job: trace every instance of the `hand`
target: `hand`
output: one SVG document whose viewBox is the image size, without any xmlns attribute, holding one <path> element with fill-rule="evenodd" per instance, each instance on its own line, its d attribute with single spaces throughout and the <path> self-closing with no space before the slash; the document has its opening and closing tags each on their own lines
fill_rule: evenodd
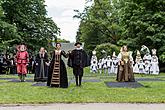
<svg viewBox="0 0 165 110">
<path fill-rule="evenodd" d="M 71 50 L 69 50 L 68 52 L 70 55 L 71 51 Z"/>
<path fill-rule="evenodd" d="M 39 63 L 36 63 L 36 67 L 38 64 Z"/>
<path fill-rule="evenodd" d="M 46 62 L 46 65 L 49 66 L 50 64 Z"/>
</svg>

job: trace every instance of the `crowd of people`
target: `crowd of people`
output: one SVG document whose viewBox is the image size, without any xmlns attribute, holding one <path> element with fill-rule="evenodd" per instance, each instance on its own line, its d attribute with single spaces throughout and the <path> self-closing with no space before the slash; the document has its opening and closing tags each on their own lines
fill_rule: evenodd
<svg viewBox="0 0 165 110">
<path fill-rule="evenodd" d="M 67 65 L 72 68 L 73 68 L 73 73 L 75 77 L 76 86 L 81 86 L 82 79 L 84 71 L 83 69 L 86 67 L 90 66 L 90 72 L 92 73 L 107 74 L 109 75 L 114 73 L 117 77 L 116 78 L 117 81 L 122 82 L 122 81 L 127 82 L 135 81 L 134 74 L 135 73 L 151 74 L 155 74 L 158 75 L 159 73 L 158 58 L 156 55 L 156 49 L 152 49 L 152 57 L 150 54 L 149 49 L 144 46 L 143 45 L 141 51 L 142 51 L 146 49 L 148 49 L 147 50 L 143 58 L 141 56 L 140 51 L 137 50 L 137 53 L 135 61 L 132 56 L 132 52 L 128 51 L 127 46 L 123 46 L 120 51 L 120 52 L 117 56 L 115 52 L 113 52 L 112 56 L 108 55 L 104 55 L 104 57 L 97 60 L 96 51 L 94 51 L 93 50 L 91 59 L 89 59 L 89 57 L 82 47 L 82 43 L 78 42 L 74 44 L 75 48 L 75 49 L 68 51 L 67 54 L 64 50 L 60 50 L 62 45 L 60 43 L 56 43 L 56 46 L 52 54 L 51 60 L 49 60 L 48 54 L 44 47 L 41 47 L 38 53 L 35 57 L 36 58 L 30 57 L 29 59 L 29 55 L 26 46 L 22 44 L 17 46 L 17 53 L 10 58 L 10 56 L 4 57 L 2 54 L 0 57 L 0 73 L 3 73 L 5 71 L 10 74 L 18 74 L 20 82 L 24 82 L 25 80 L 27 72 L 28 73 L 35 73 L 34 77 L 34 81 L 39 82 L 47 82 L 47 86 L 54 87 L 68 88 L 68 78 L 67 73 L 66 66 L 63 60 L 62 61 L 62 57 L 68 58 L 68 60 Z"/>
<path fill-rule="evenodd" d="M 132 52 L 128 52 L 127 47 L 128 46 L 123 46 L 121 49 L 119 54 L 117 56 L 115 52 L 113 52 L 112 56 L 108 55 L 106 55 L 102 58 L 98 59 L 96 56 L 96 51 L 93 51 L 92 54 L 93 54 L 91 60 L 90 72 L 92 73 L 109 74 L 107 75 L 114 74 L 118 74 L 120 77 L 120 70 L 132 71 L 133 73 L 146 74 L 151 74 L 158 75 L 159 73 L 159 65 L 158 58 L 156 54 L 156 49 L 152 49 L 152 57 L 149 50 L 146 51 L 144 57 L 142 58 L 139 50 L 137 50 L 137 54 L 135 60 L 134 60 L 132 56 Z M 142 45 L 142 49 L 145 47 L 147 49 L 149 49 Z M 120 66 L 123 65 L 125 66 Z M 126 65 L 127 63 L 127 67 Z"/>
<path fill-rule="evenodd" d="M 12 74 L 18 74 L 20 82 L 25 82 L 26 74 L 30 72 L 35 73 L 34 77 L 34 81 L 39 82 L 47 82 L 47 86 L 54 87 L 68 88 L 68 80 L 66 66 L 63 60 L 62 61 L 62 56 L 66 58 L 68 58 L 68 66 L 72 68 L 73 68 L 73 73 L 75 77 L 76 85 L 77 86 L 81 86 L 82 79 L 83 75 L 83 68 L 89 66 L 90 64 L 89 56 L 87 54 L 83 49 L 82 47 L 82 43 L 78 42 L 74 44 L 75 48 L 75 49 L 68 51 L 67 53 L 63 50 L 61 50 L 61 45 L 60 43 L 56 43 L 56 45 L 55 49 L 52 54 L 51 60 L 48 59 L 48 55 L 46 51 L 43 47 L 41 47 L 39 52 L 38 53 L 35 57 L 36 58 L 29 58 L 29 55 L 26 46 L 22 44 L 17 46 L 17 51 L 16 55 L 13 56 L 12 60 L 10 59 L 7 60 L 11 63 L 12 61 L 12 65 L 11 66 L 8 64 L 5 65 L 5 58 L 3 55 L 1 58 L 1 63 L 0 70 L 5 72 L 13 72 L 13 68 L 15 72 L 15 73 Z M 3 68 L 8 68 L 8 70 L 6 69 Z M 0 72 L 0 73 L 4 73 L 2 72 Z"/>
</svg>

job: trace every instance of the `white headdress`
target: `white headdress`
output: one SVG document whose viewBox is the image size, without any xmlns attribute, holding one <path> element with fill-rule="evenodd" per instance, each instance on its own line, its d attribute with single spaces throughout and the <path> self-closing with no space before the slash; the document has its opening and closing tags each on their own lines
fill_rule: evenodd
<svg viewBox="0 0 165 110">
<path fill-rule="evenodd" d="M 156 49 L 152 49 L 152 55 L 156 55 L 156 51 L 158 51 Z"/>
</svg>

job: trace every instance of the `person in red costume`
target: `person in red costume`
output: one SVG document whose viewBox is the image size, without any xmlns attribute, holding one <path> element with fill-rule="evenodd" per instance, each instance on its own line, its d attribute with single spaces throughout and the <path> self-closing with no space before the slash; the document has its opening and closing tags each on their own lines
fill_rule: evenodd
<svg viewBox="0 0 165 110">
<path fill-rule="evenodd" d="M 18 45 L 17 48 L 18 52 L 17 50 L 16 58 L 17 72 L 21 82 L 24 82 L 25 81 L 25 77 L 27 73 L 27 67 L 29 60 L 29 56 L 27 50 L 26 52 L 27 49 L 25 45 Z"/>
</svg>

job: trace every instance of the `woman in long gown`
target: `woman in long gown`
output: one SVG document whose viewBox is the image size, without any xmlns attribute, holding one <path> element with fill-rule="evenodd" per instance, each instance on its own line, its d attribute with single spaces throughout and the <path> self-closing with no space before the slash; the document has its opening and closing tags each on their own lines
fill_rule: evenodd
<svg viewBox="0 0 165 110">
<path fill-rule="evenodd" d="M 128 53 L 127 46 L 123 46 L 121 49 L 121 51 L 118 57 L 119 61 L 119 65 L 117 77 L 117 81 L 122 82 L 122 81 L 125 82 L 131 82 L 135 81 L 134 77 L 132 64 L 133 60 L 133 59 L 131 55 L 129 51 Z"/>
<path fill-rule="evenodd" d="M 137 50 L 137 55 L 135 61 L 136 62 L 133 68 L 133 72 L 136 73 L 140 73 L 139 66 L 140 60 L 142 60 L 141 55 L 139 50 Z"/>
<path fill-rule="evenodd" d="M 159 65 L 158 58 L 156 54 L 156 49 L 152 49 L 152 57 L 151 61 L 150 74 L 158 75 L 159 73 Z"/>
<path fill-rule="evenodd" d="M 66 67 L 64 61 L 63 62 L 62 57 L 63 55 L 66 59 L 68 56 L 65 52 L 66 51 L 61 50 L 61 45 L 60 43 L 56 43 L 56 49 L 53 53 L 53 56 L 51 61 L 48 75 L 47 86 L 54 87 L 67 88 L 68 86 L 68 81 Z"/>
<path fill-rule="evenodd" d="M 45 82 L 46 81 L 47 81 L 48 72 L 48 68 L 49 62 L 47 53 L 46 53 L 44 48 L 42 47 L 41 46 L 40 51 L 37 55 L 36 58 L 36 65 L 35 72 L 34 81 L 40 82 L 39 81 Z"/>
</svg>

